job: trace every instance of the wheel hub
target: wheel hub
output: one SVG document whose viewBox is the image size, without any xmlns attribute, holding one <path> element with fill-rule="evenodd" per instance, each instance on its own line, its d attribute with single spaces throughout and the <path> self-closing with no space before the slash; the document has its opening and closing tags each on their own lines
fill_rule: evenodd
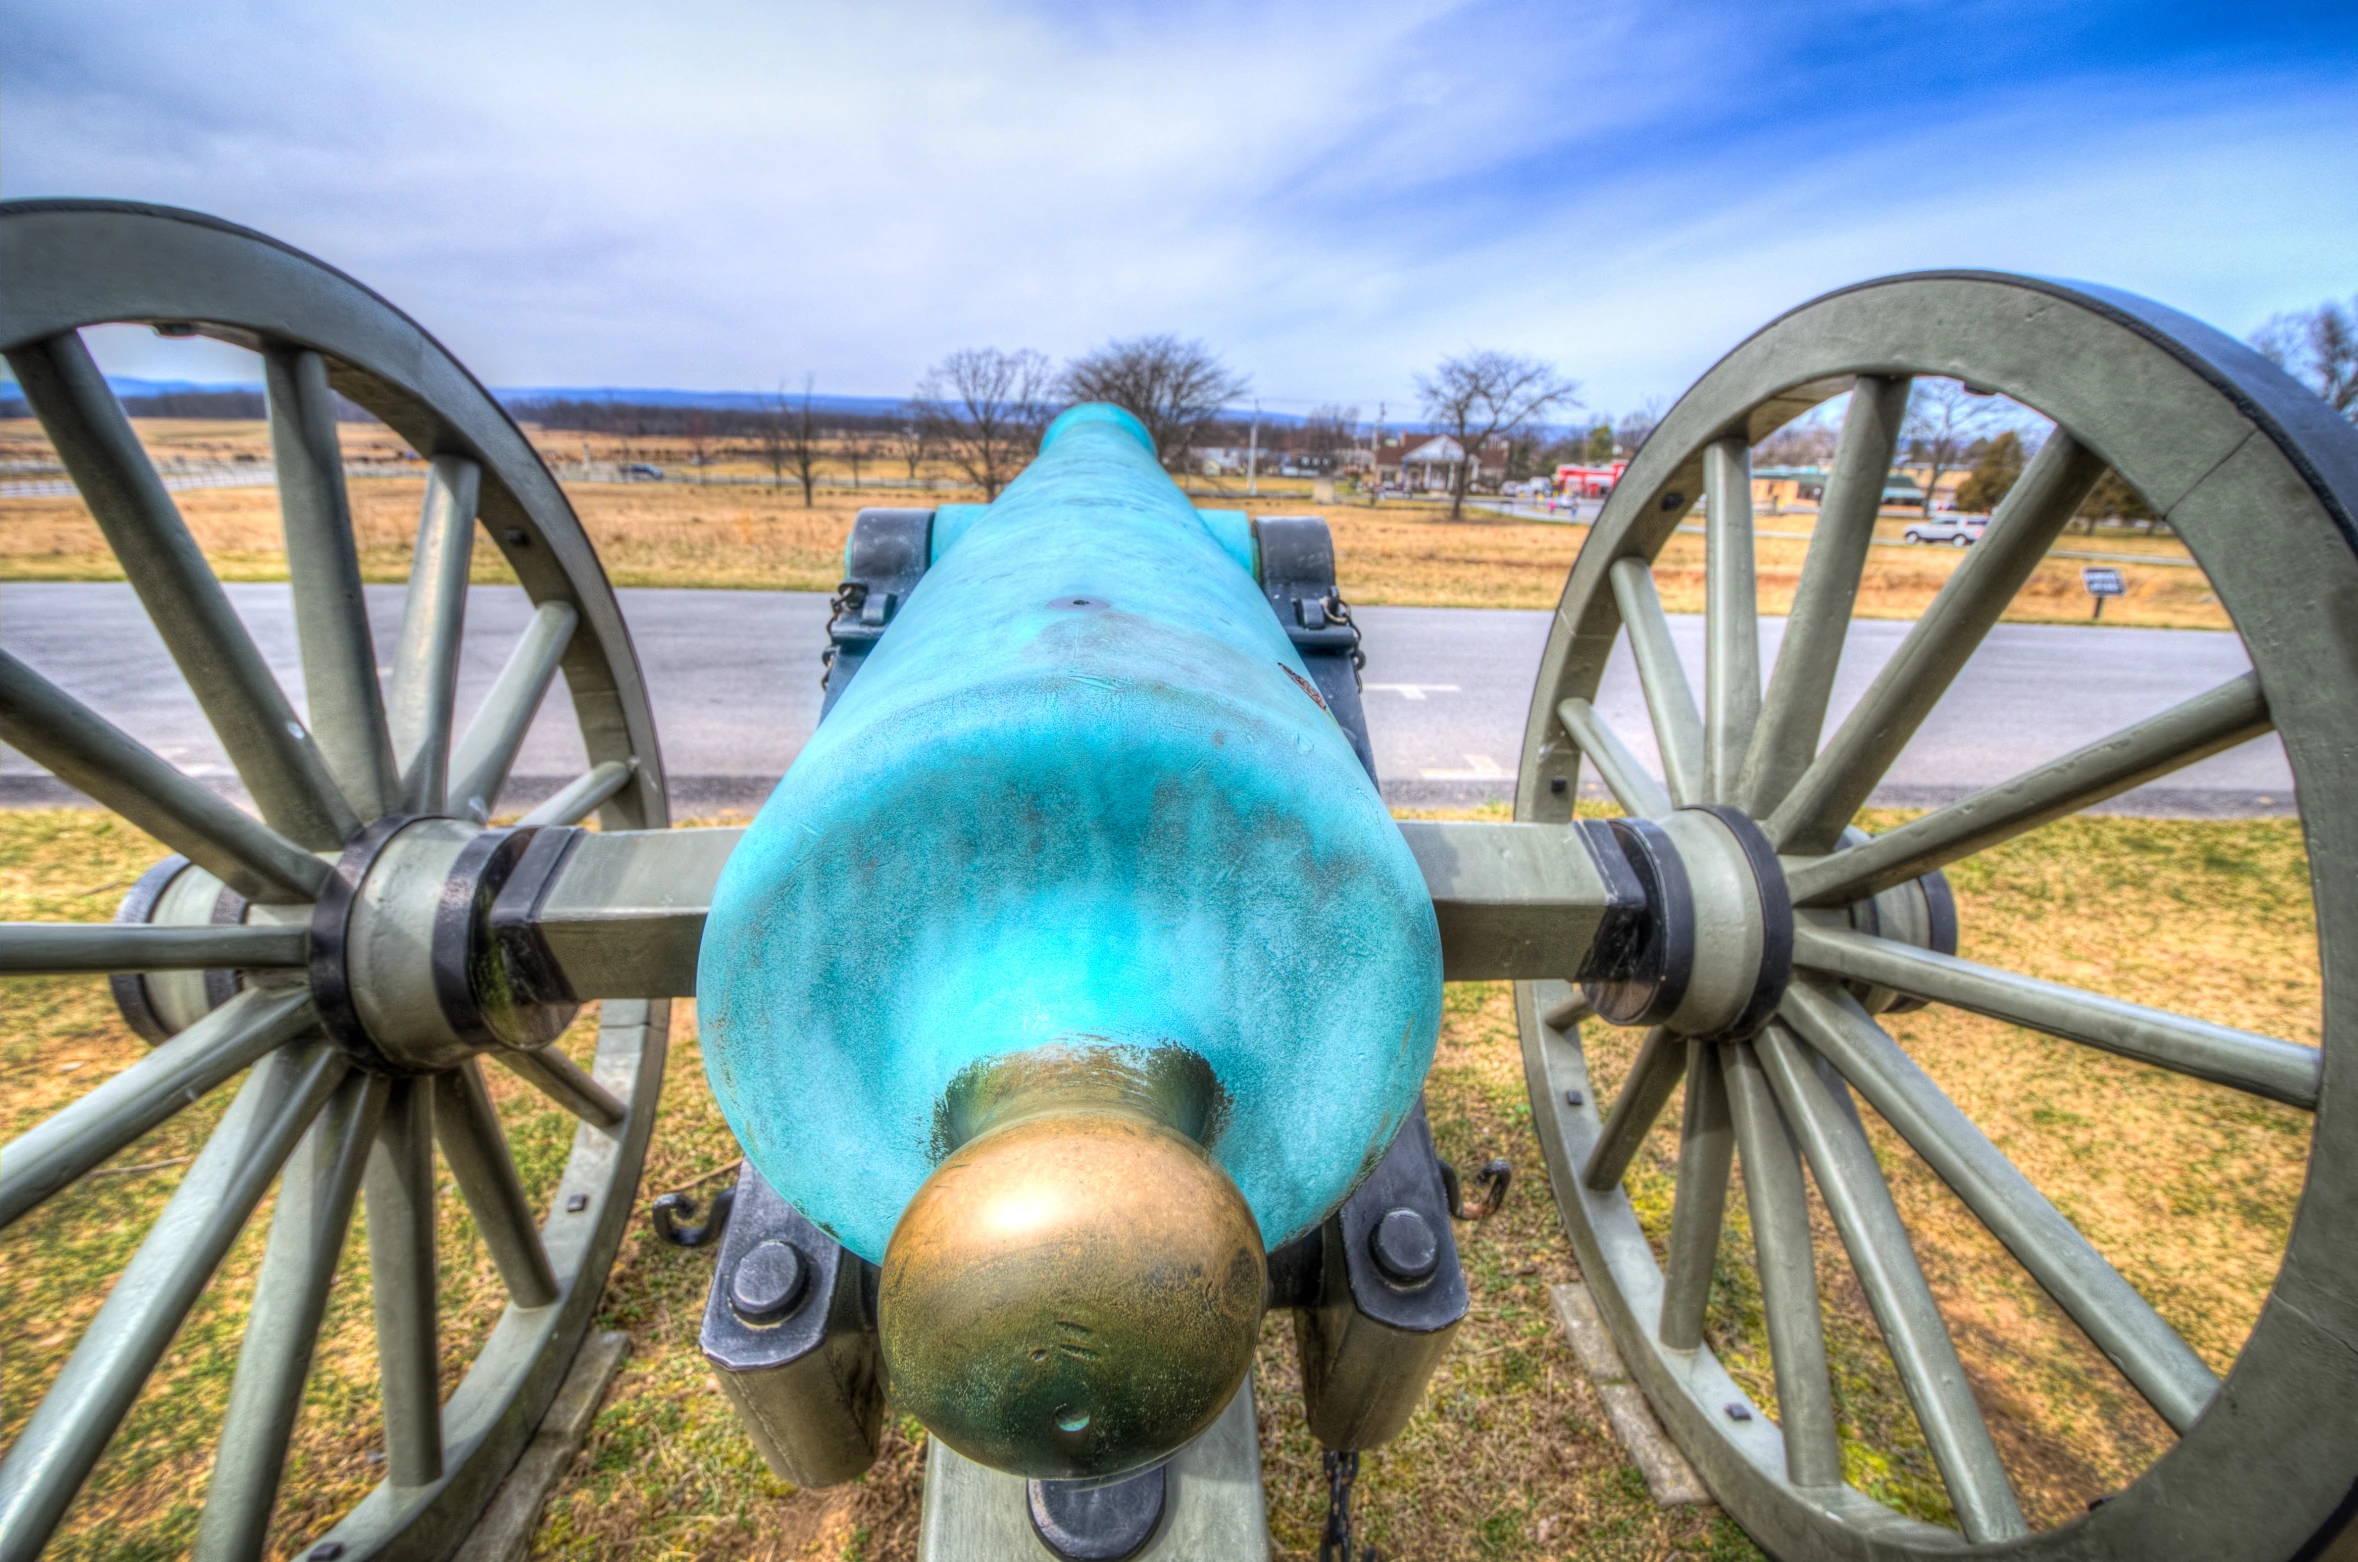
<svg viewBox="0 0 2358 1562">
<path fill-rule="evenodd" d="M 1599 1016 L 1618 1026 L 1662 1026 L 1680 1037 L 1729 1041 L 1746 1039 L 1767 1025 L 1792 978 L 1795 916 L 1783 867 L 1759 826 L 1734 807 L 1711 805 L 1676 809 L 1658 818 L 1613 820 L 1613 837 L 1645 891 L 1646 911 L 1635 936 L 1598 947 L 1582 977 L 1582 991 Z M 1956 907 L 1945 877 L 1936 870 L 1849 906 L 1802 911 L 1798 914 L 1818 924 L 1890 938 L 1948 955 L 1957 949 Z M 1853 992 L 1870 1012 L 1893 1012 L 1922 1005 L 1889 989 L 1859 986 Z"/>
<path fill-rule="evenodd" d="M 513 963 L 492 930 L 493 910 L 533 841 L 548 832 L 532 828 L 485 829 L 447 817 L 387 816 L 357 833 L 341 855 L 329 890 L 311 907 L 250 904 L 207 871 L 175 856 L 158 863 L 128 894 L 116 920 L 166 925 L 309 923 L 312 949 L 307 976 L 323 1025 L 360 1067 L 388 1075 L 441 1073 L 495 1047 L 531 1052 L 555 1040 L 579 1011 L 570 994 L 550 994 Z M 293 973 L 202 971 L 117 977 L 114 996 L 128 1023 L 155 1043 L 233 998 L 241 985 L 289 981 Z"/>
</svg>

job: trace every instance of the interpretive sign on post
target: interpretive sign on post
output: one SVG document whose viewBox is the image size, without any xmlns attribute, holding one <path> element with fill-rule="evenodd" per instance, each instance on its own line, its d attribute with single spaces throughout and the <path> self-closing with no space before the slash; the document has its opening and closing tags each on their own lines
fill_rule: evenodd
<svg viewBox="0 0 2358 1562">
<path fill-rule="evenodd" d="M 2118 569 L 2104 566 L 2091 566 L 2082 568 L 2083 585 L 2094 601 L 2092 621 L 2100 619 L 2105 598 L 2125 596 L 2125 586 Z"/>
</svg>

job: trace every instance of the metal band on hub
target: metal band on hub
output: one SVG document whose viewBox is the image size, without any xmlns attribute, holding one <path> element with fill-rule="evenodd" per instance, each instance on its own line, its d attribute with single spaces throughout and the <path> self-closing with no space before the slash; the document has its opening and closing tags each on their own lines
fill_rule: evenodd
<svg viewBox="0 0 2358 1562">
<path fill-rule="evenodd" d="M 1756 824 L 1733 807 L 1710 805 L 1677 811 L 1659 820 L 1629 818 L 1610 821 L 1611 834 L 1644 889 L 1645 911 L 1621 937 L 1600 937 L 1581 976 L 1583 991 L 1601 1018 L 1621 1026 L 1667 1025 L 1681 1034 L 1714 1040 L 1741 1040 L 1764 1027 L 1790 981 L 1794 940 L 1794 912 L 1776 852 Z"/>
<path fill-rule="evenodd" d="M 1612 840 L 1622 851 L 1643 892 L 1644 913 L 1628 922 L 1620 937 L 1600 937 L 1581 973 L 1582 989 L 1600 1017 L 1619 1026 L 1647 1026 L 1661 1023 L 1676 1011 L 1686 996 L 1695 957 L 1694 907 L 1688 878 L 1676 847 L 1665 830 L 1650 820 L 1631 818 L 1608 821 Z"/>
<path fill-rule="evenodd" d="M 1759 901 L 1761 947 L 1752 994 L 1737 1017 L 1712 1040 L 1740 1041 L 1756 1034 L 1769 1022 L 1791 979 L 1794 942 L 1794 912 L 1783 872 L 1773 847 L 1757 824 L 1739 810 L 1727 805 L 1704 805 L 1698 811 L 1710 814 L 1730 831 L 1750 868 Z"/>
<path fill-rule="evenodd" d="M 309 974 L 315 1006 L 323 1029 L 352 1057 L 356 1065 L 376 1072 L 412 1074 L 427 1070 L 397 1065 L 374 1044 L 360 1018 L 346 967 L 353 905 L 378 856 L 398 833 L 417 821 L 416 816 L 395 814 L 373 821 L 350 841 L 336 863 L 331 881 L 315 904 L 312 917 Z"/>
<path fill-rule="evenodd" d="M 493 906 L 541 832 L 531 829 L 487 830 L 452 839 L 468 827 L 439 816 L 388 816 L 371 823 L 348 845 L 312 915 L 310 976 L 323 1026 L 362 1068 L 397 1074 L 430 1073 L 492 1048 L 532 1050 L 554 1041 L 579 1010 L 569 995 L 553 1003 L 515 972 L 493 932 Z M 419 962 L 407 940 L 368 950 L 362 917 L 381 918 L 426 899 L 431 933 Z M 403 926 L 414 926 L 421 918 L 397 914 Z"/>
</svg>

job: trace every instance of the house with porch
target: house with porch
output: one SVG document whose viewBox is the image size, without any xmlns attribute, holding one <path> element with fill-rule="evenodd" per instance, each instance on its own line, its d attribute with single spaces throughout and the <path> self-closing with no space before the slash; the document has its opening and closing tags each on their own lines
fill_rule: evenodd
<svg viewBox="0 0 2358 1562">
<path fill-rule="evenodd" d="M 1454 436 L 1407 433 L 1385 433 L 1376 451 L 1376 476 L 1379 483 L 1418 492 L 1448 493 L 1455 487 L 1461 467 L 1466 469 L 1466 486 L 1469 491 L 1498 483 L 1506 474 L 1510 443 L 1504 436 L 1494 436 L 1483 442 L 1470 459 L 1467 451 Z"/>
</svg>

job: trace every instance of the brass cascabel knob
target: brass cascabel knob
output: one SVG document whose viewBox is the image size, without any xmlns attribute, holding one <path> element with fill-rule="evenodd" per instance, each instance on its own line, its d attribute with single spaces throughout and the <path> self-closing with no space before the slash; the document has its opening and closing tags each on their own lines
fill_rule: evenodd
<svg viewBox="0 0 2358 1562">
<path fill-rule="evenodd" d="M 989 1467 L 1034 1479 L 1109 1477 L 1153 1464 L 1210 1426 L 1240 1385 L 1254 1353 L 1264 1293 L 1265 1259 L 1257 1222 L 1235 1184 L 1195 1140 L 1164 1122 L 1143 1100 L 1097 1089 L 1061 1089 L 1037 1087 L 1001 1093 L 982 1130 L 946 1157 L 905 1209 L 885 1253 L 880 1296 L 881 1343 L 891 1396 L 959 1453 Z"/>
</svg>

